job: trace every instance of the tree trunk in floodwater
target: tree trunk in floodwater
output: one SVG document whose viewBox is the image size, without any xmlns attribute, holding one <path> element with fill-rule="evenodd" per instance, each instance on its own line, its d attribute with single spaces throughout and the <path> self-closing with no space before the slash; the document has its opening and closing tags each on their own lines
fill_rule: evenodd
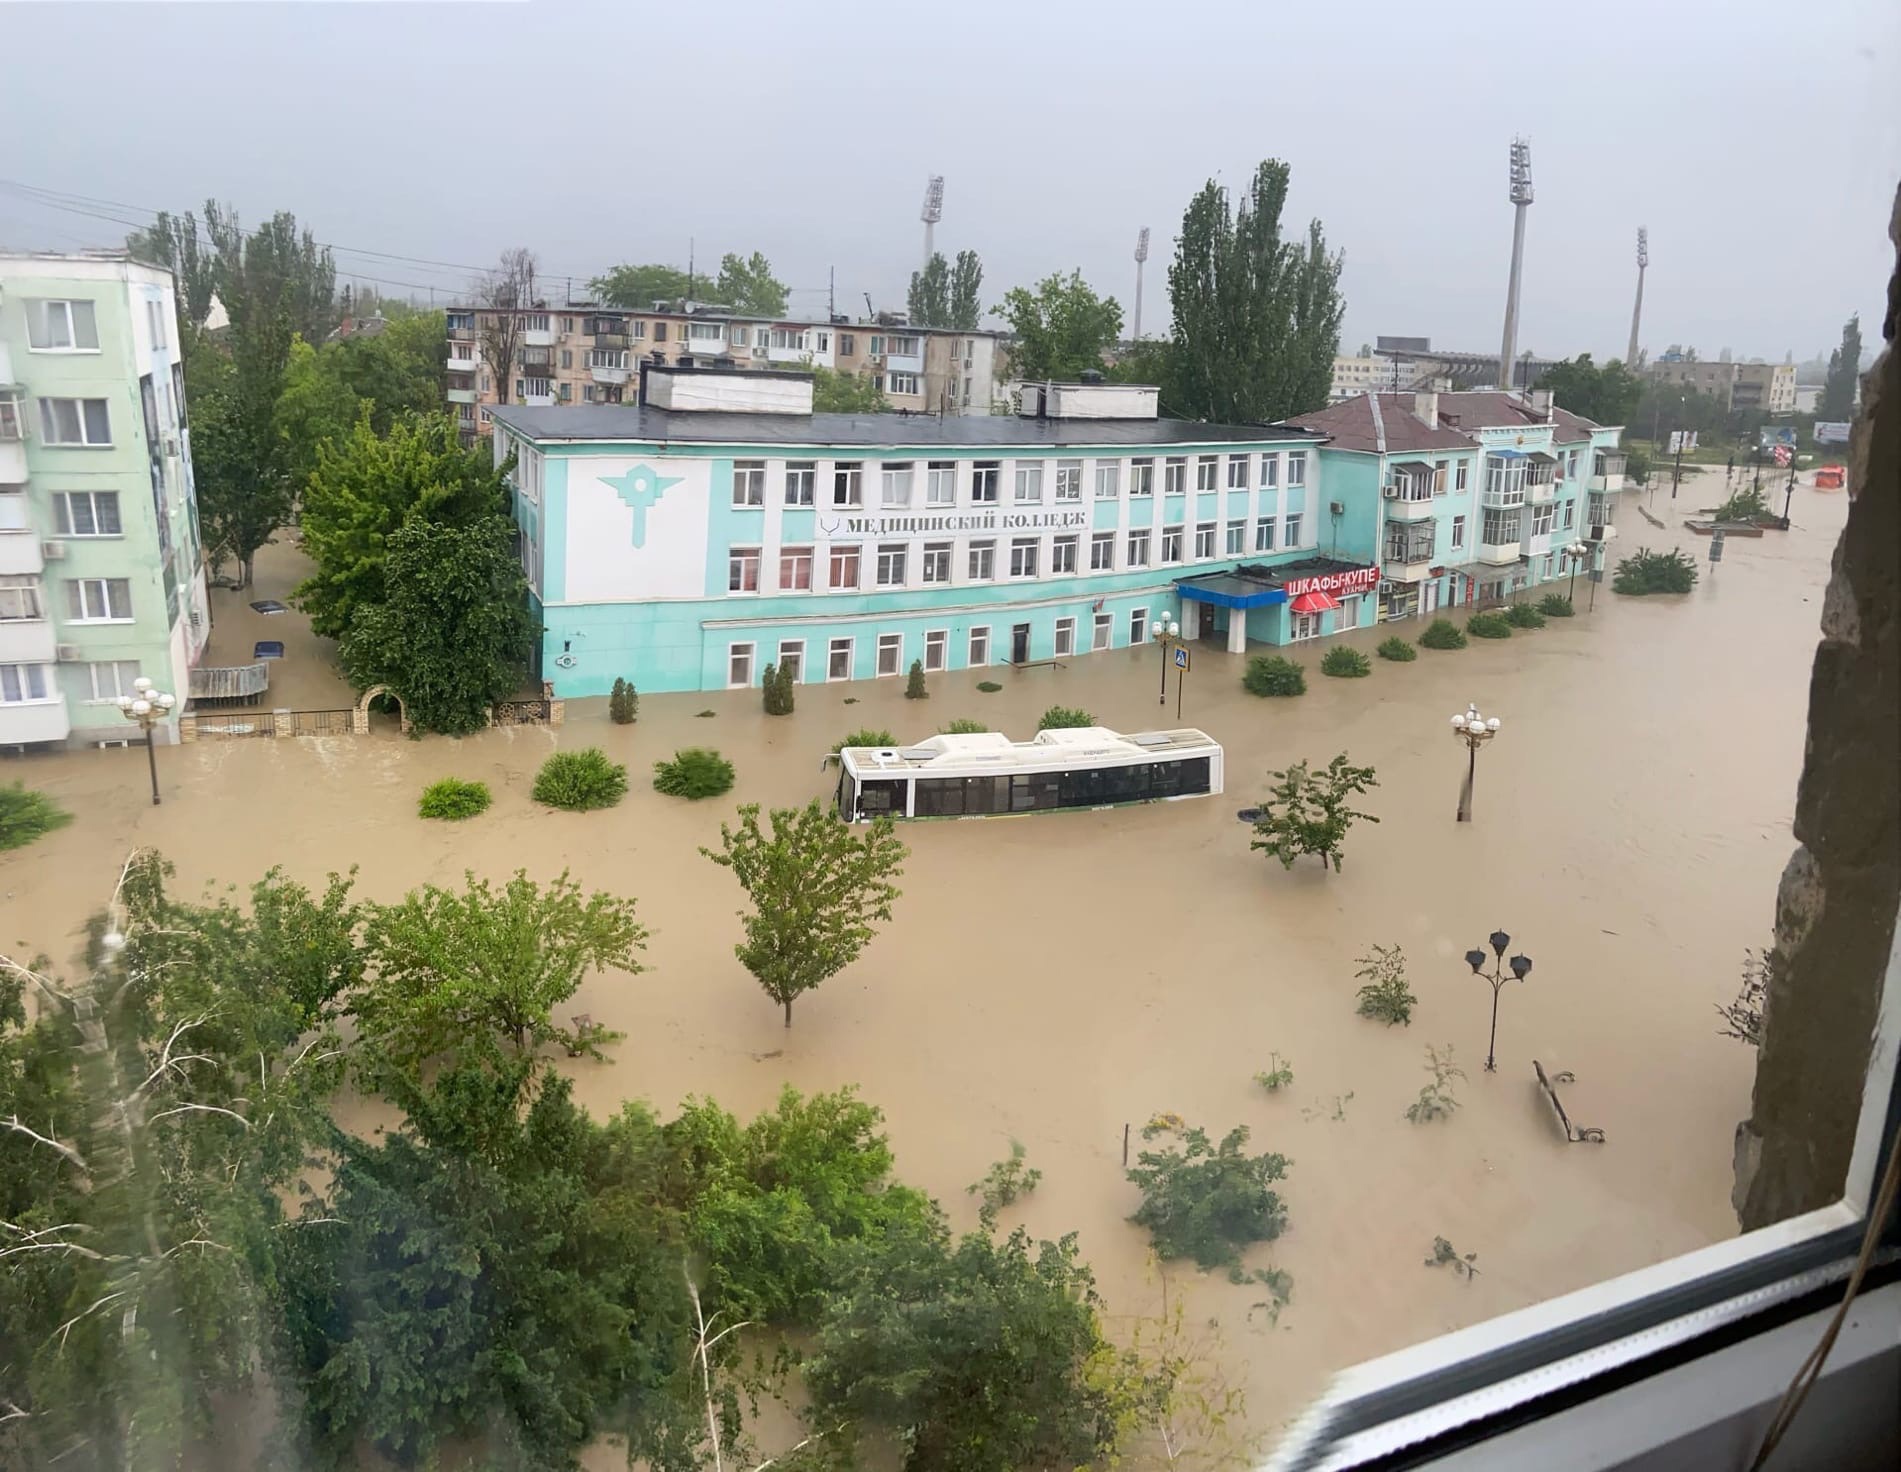
<svg viewBox="0 0 1901 1472">
<path fill-rule="evenodd" d="M 784 1024 L 785 1028 L 789 1029 L 791 1025 L 792 1011 L 792 1001 L 789 997 L 784 1000 Z"/>
</svg>

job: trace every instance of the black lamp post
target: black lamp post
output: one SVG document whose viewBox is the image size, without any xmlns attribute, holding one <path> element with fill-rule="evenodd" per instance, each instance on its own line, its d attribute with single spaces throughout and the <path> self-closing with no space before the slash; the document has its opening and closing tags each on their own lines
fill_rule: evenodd
<svg viewBox="0 0 1901 1472">
<path fill-rule="evenodd" d="M 1468 746 L 1468 771 L 1461 789 L 1456 822 L 1470 822 L 1475 782 L 1477 750 L 1495 737 L 1502 724 L 1497 717 L 1484 718 L 1474 705 L 1469 705 L 1467 712 L 1453 716 L 1451 722 L 1454 735 Z"/>
<path fill-rule="evenodd" d="M 1493 966 L 1489 972 L 1485 970 L 1486 953 L 1477 947 L 1464 954 L 1474 974 L 1489 981 L 1493 990 L 1490 1039 L 1485 1067 L 1487 1071 L 1496 1071 L 1495 1058 L 1496 1029 L 1499 992 L 1507 979 L 1514 977 L 1522 983 L 1532 969 L 1532 959 L 1522 954 L 1513 955 L 1506 963 L 1504 954 L 1511 942 L 1511 936 L 1498 929 L 1487 938 L 1493 953 Z"/>
<path fill-rule="evenodd" d="M 1160 672 L 1160 692 L 1157 703 L 1166 704 L 1166 685 L 1171 644 L 1180 642 L 1181 634 L 1180 624 L 1164 615 L 1162 619 L 1150 623 L 1151 638 L 1159 647 L 1161 655 Z"/>
<path fill-rule="evenodd" d="M 158 691 L 151 680 L 141 677 L 134 681 L 134 695 L 119 696 L 117 703 L 122 715 L 142 728 L 148 758 L 153 806 L 161 802 L 154 746 L 154 728 L 168 717 L 176 704 L 176 698 L 172 694 Z"/>
</svg>

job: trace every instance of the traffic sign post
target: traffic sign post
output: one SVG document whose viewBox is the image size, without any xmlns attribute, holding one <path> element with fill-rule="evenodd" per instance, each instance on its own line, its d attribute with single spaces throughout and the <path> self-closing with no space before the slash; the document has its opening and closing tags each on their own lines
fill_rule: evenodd
<svg viewBox="0 0 1901 1472">
<path fill-rule="evenodd" d="M 1190 667 L 1190 656 L 1188 648 L 1184 645 L 1178 645 L 1174 652 L 1174 662 L 1177 672 L 1178 707 L 1177 712 L 1178 722 L 1182 717 L 1183 686 Z"/>
</svg>

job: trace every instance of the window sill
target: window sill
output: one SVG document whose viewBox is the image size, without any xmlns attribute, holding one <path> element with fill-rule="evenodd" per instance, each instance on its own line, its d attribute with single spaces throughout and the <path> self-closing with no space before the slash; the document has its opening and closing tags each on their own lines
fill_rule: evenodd
<svg viewBox="0 0 1901 1472">
<path fill-rule="evenodd" d="M 37 348 L 29 345 L 28 352 L 33 355 L 56 356 L 102 356 L 103 348 Z"/>
<path fill-rule="evenodd" d="M 71 533 L 62 531 L 55 534 L 57 540 L 91 542 L 124 540 L 125 535 L 122 531 L 118 533 Z"/>
<path fill-rule="evenodd" d="M 68 618 L 64 621 L 68 626 L 78 627 L 129 626 L 137 623 L 136 618 L 121 618 L 95 619 Z"/>
<path fill-rule="evenodd" d="M 59 442 L 42 439 L 40 442 L 43 449 L 69 449 L 110 450 L 116 448 L 112 443 L 96 444 L 73 442 Z"/>
</svg>

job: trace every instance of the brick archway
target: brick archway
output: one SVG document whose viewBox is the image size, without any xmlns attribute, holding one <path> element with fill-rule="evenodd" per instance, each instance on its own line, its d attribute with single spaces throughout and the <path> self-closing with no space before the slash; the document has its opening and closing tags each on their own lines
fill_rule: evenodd
<svg viewBox="0 0 1901 1472">
<path fill-rule="evenodd" d="M 371 703 L 380 695 L 388 695 L 397 703 L 399 718 L 399 731 L 405 735 L 411 734 L 411 724 L 402 698 L 387 685 L 379 684 L 366 689 L 356 704 L 353 722 L 355 734 L 368 734 Z"/>
</svg>

